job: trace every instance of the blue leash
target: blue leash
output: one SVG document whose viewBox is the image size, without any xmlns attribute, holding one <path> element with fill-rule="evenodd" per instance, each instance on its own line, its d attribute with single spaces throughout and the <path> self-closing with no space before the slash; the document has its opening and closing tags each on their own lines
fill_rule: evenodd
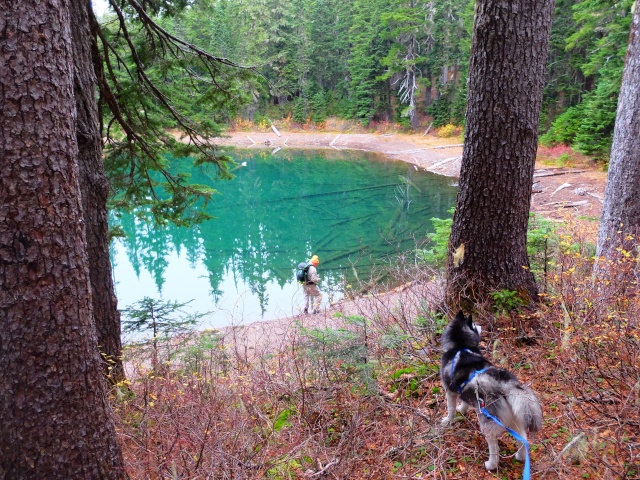
<svg viewBox="0 0 640 480">
<path fill-rule="evenodd" d="M 462 352 L 464 351 L 470 353 L 474 355 L 480 355 L 468 349 L 463 350 L 459 350 L 452 361 L 451 368 L 451 376 L 453 379 L 456 364 L 458 361 Z M 475 376 L 480 374 L 484 372 L 487 368 L 483 368 L 483 369 L 472 372 L 469 378 L 460 385 L 457 390 L 461 395 L 462 389 L 469 383 L 472 381 Z"/>
<path fill-rule="evenodd" d="M 526 451 L 526 455 L 522 479 L 525 480 L 530 480 L 530 466 L 529 445 L 528 441 L 518 434 L 518 433 L 502 424 L 502 423 L 498 418 L 493 416 L 488 412 L 484 406 L 481 406 L 480 409 L 481 413 L 509 432 L 516 440 L 524 444 Z"/>
<path fill-rule="evenodd" d="M 525 446 L 526 454 L 523 473 L 522 480 L 530 480 L 530 465 L 529 442 L 513 430 L 505 426 L 498 418 L 493 416 L 486 410 L 484 402 L 479 398 L 476 385 L 476 395 L 480 412 L 488 418 L 504 429 Z M 458 393 L 462 393 L 462 388 L 472 381 L 474 377 L 484 372 L 488 368 L 482 368 L 484 369 L 474 371 L 466 381 L 462 383 L 458 389 Z M 452 362 L 451 371 L 451 376 L 453 377 L 455 366 L 461 354 L 462 350 L 459 350 L 456 354 Z M 472 353 L 476 353 L 466 349 L 463 350 Z"/>
</svg>

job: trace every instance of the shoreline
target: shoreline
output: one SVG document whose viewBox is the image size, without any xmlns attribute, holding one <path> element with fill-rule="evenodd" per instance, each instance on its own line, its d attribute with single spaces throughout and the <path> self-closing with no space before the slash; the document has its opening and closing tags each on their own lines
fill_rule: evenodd
<svg viewBox="0 0 640 480">
<path fill-rule="evenodd" d="M 451 177 L 457 177 L 460 171 L 462 155 L 462 145 L 457 138 L 443 138 L 425 137 L 415 138 L 411 135 L 403 134 L 357 134 L 333 132 L 278 132 L 279 136 L 274 132 L 228 132 L 225 136 L 216 138 L 214 142 L 218 145 L 249 149 L 271 149 L 274 155 L 282 148 L 303 149 L 326 149 L 363 151 L 381 154 L 391 159 L 401 160 L 433 173 Z"/>
<path fill-rule="evenodd" d="M 454 178 L 459 175 L 463 148 L 456 138 L 415 137 L 407 134 L 350 134 L 335 132 L 277 132 L 255 132 L 230 132 L 214 141 L 217 145 L 237 148 L 269 150 L 275 155 L 282 149 L 325 149 L 362 151 L 380 154 L 391 160 L 400 160 L 432 173 Z M 403 294 L 411 295 L 411 285 L 405 285 L 387 292 L 380 292 L 373 295 L 341 299 L 319 314 L 302 314 L 227 326 L 217 329 L 234 352 L 248 358 L 256 358 L 268 351 L 275 351 L 298 341 L 301 328 L 345 328 L 345 317 L 352 315 L 365 315 L 378 308 L 385 308 L 379 304 L 382 298 L 389 305 L 395 304 Z M 427 288 L 432 291 L 435 285 Z"/>
<path fill-rule="evenodd" d="M 248 149 L 271 149 L 274 155 L 283 148 L 355 150 L 378 153 L 390 159 L 404 161 L 431 173 L 455 178 L 459 177 L 462 160 L 462 146 L 458 137 L 446 138 L 397 133 L 387 134 L 324 132 L 279 132 L 270 131 L 229 132 L 213 141 L 217 145 Z M 562 219 L 568 212 L 587 218 L 600 219 L 606 179 L 606 172 L 595 169 L 593 165 L 578 164 L 573 166 L 546 165 L 537 160 L 535 168 L 530 211 L 552 220 Z"/>
<path fill-rule="evenodd" d="M 388 158 L 407 162 L 432 173 L 452 177 L 459 177 L 462 157 L 462 146 L 453 139 L 401 134 L 356 134 L 333 132 L 255 132 L 230 132 L 214 141 L 217 145 L 249 149 L 271 149 L 274 155 L 283 148 L 354 150 L 378 153 Z M 388 310 L 405 295 L 414 295 L 412 285 L 406 285 L 399 289 L 368 296 L 340 300 L 318 315 L 301 315 L 262 320 L 223 327 L 218 330 L 236 352 L 251 357 L 296 341 L 299 328 L 335 328 L 344 326 L 344 317 L 357 314 L 367 314 L 373 304 L 380 304 L 382 298 L 387 305 L 382 307 Z M 606 178 L 606 173 L 591 169 L 557 167 L 536 164 L 531 210 L 551 220 L 560 220 L 568 213 L 594 218 L 600 218 Z M 434 299 L 442 285 L 429 285 L 420 293 Z"/>
</svg>

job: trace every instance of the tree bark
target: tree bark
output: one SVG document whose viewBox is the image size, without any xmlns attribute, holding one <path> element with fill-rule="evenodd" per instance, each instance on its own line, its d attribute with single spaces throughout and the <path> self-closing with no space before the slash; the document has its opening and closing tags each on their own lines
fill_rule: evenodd
<svg viewBox="0 0 640 480">
<path fill-rule="evenodd" d="M 109 404 L 106 398 L 92 317 L 91 294 L 78 180 L 75 102 L 73 92 L 73 68 L 69 0 L 26 0 L 15 2 L 3 0 L 0 17 L 0 158 L 2 162 L 0 181 L 0 356 L 0 478 L 27 479 L 117 479 L 126 477 Z"/>
<path fill-rule="evenodd" d="M 554 0 L 535 2 L 528 0 L 501 1 L 495 0 L 479 0 L 477 4 L 470 64 L 465 139 L 458 194 L 449 247 L 447 295 L 449 305 L 468 307 L 477 301 L 483 301 L 490 292 L 505 289 L 518 292 L 525 301 L 537 300 L 538 292 L 534 277 L 529 268 L 526 246 L 526 238 L 546 62 Z"/>
<path fill-rule="evenodd" d="M 596 271 L 602 273 L 607 270 L 606 265 L 623 257 L 626 252 L 637 259 L 640 252 L 638 239 L 640 234 L 640 7 L 636 6 L 632 21 L 630 38 L 619 98 L 611 153 L 596 255 L 600 259 L 597 264 Z M 618 274 L 624 270 L 619 268 Z"/>
<path fill-rule="evenodd" d="M 109 187 L 102 156 L 102 146 L 96 97 L 97 83 L 94 67 L 94 61 L 101 62 L 96 43 L 95 35 L 91 32 L 89 15 L 93 16 L 90 0 L 71 0 L 71 16 L 73 51 L 75 70 L 74 90 L 77 110 L 76 135 L 78 146 L 79 181 L 82 196 L 83 216 L 85 225 L 90 277 L 92 290 L 93 313 L 97 333 L 98 347 L 105 361 L 104 366 L 107 377 L 115 384 L 125 379 L 121 355 L 121 347 L 120 314 L 118 310 L 109 251 L 107 211 L 107 202 Z"/>
</svg>

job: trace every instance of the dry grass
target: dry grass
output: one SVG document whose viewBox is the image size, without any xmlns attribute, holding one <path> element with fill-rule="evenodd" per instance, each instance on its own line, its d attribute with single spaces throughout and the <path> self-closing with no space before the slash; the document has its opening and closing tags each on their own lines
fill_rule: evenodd
<svg viewBox="0 0 640 480">
<path fill-rule="evenodd" d="M 487 449 L 473 412 L 447 429 L 439 425 L 446 408 L 438 376 L 439 354 L 438 340 L 444 321 L 434 312 L 442 297 L 435 272 L 407 261 L 398 261 L 394 274 L 396 289 L 386 293 L 375 292 L 341 306 L 341 315 L 316 318 L 316 323 L 305 326 L 291 321 L 285 329 L 272 332 L 267 342 L 247 343 L 236 332 L 209 332 L 173 350 L 172 362 L 150 370 L 149 353 L 139 347 L 126 352 L 131 384 L 112 399 L 129 473 L 133 479 L 276 479 L 317 478 L 350 479 L 484 478 L 517 479 L 522 475 L 522 464 L 514 460 L 515 442 L 505 434 L 499 472 L 484 471 Z M 591 273 L 595 227 L 567 220 L 558 232 L 558 245 L 547 275 L 545 300 L 538 310 L 497 316 L 486 306 L 474 318 L 485 327 L 485 355 L 531 385 L 542 401 L 545 415 L 543 433 L 532 442 L 532 477 L 551 479 L 628 479 L 640 477 L 640 334 L 637 284 L 618 283 L 614 274 L 608 282 L 593 283 Z"/>
</svg>

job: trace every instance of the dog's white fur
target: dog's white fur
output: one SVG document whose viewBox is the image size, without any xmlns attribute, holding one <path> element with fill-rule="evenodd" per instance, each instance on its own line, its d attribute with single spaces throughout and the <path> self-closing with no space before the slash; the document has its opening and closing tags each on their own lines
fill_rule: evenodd
<svg viewBox="0 0 640 480">
<path fill-rule="evenodd" d="M 499 460 L 499 447 L 498 440 L 506 430 L 480 413 L 478 417 L 481 431 L 485 437 L 488 445 L 489 453 L 489 458 L 484 464 L 486 469 L 490 471 L 498 469 Z M 457 406 L 459 395 L 454 392 L 446 391 L 447 409 L 447 414 L 442 420 L 442 424 L 445 425 L 452 423 L 455 418 L 456 411 L 465 415 L 472 406 L 463 401 Z M 504 418 L 500 418 L 502 423 L 518 433 L 523 438 L 527 441 L 527 430 L 519 421 L 516 416 L 512 414 Z M 515 396 L 509 401 L 515 411 L 520 411 L 526 406 L 518 404 L 528 402 L 528 399 L 523 402 L 519 396 Z M 518 461 L 525 462 L 526 450 L 524 444 L 518 441 L 519 448 L 515 456 Z M 473 384 L 474 380 L 469 384 Z"/>
</svg>

